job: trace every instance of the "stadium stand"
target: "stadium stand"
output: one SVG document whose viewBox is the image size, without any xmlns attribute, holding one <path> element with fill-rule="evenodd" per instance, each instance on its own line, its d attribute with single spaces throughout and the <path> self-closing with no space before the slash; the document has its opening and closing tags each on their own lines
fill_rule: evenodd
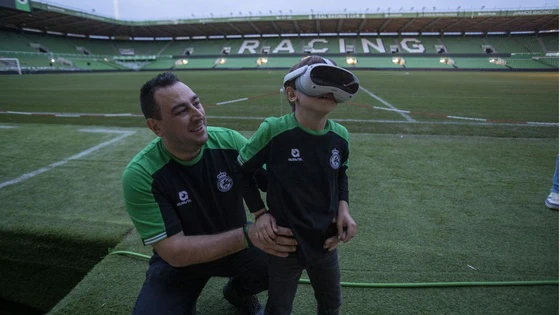
<svg viewBox="0 0 560 315">
<path fill-rule="evenodd" d="M 468 69 L 492 69 L 508 69 L 486 65 L 489 56 L 498 55 L 505 56 L 525 54 L 532 56 L 542 56 L 550 52 L 557 52 L 557 37 L 551 36 L 542 37 L 521 35 L 517 36 L 467 36 L 429 37 L 425 36 L 395 37 L 337 37 L 295 38 L 263 38 L 231 39 L 136 41 L 90 39 L 31 33 L 20 33 L 3 30 L 0 34 L 3 40 L 0 46 L 0 56 L 21 59 L 22 68 L 35 71 L 46 70 L 80 70 L 89 71 L 104 70 L 218 69 L 222 68 L 249 69 L 263 68 L 255 63 L 259 55 L 273 57 L 267 67 L 287 67 L 293 63 L 292 58 L 281 62 L 277 57 L 302 56 L 309 54 L 321 54 L 332 57 L 343 56 L 340 60 L 346 66 L 346 56 L 355 56 L 360 60 L 354 67 L 363 68 L 397 68 L 390 62 L 393 55 L 406 55 L 407 67 L 411 69 L 451 69 L 438 63 L 429 62 L 426 56 L 468 55 L 481 60 L 467 60 Z M 548 69 L 542 67 L 542 63 L 516 62 L 517 66 L 512 69 Z M 219 57 L 226 57 L 228 61 L 222 65 L 206 62 L 197 62 L 192 60 L 209 57 L 213 60 Z M 73 67 L 59 65 L 51 66 L 51 60 L 59 57 L 74 61 Z M 153 56 L 156 60 L 118 60 L 125 57 L 140 59 L 144 56 Z M 189 63 L 185 65 L 174 64 L 182 58 L 189 58 Z M 242 57 L 252 56 L 251 60 L 238 59 Z M 31 47 L 37 44 L 41 49 Z M 385 61 L 379 56 L 386 56 Z"/>
<path fill-rule="evenodd" d="M 558 69 L 559 65 L 559 59 L 554 57 L 534 57 L 533 60 L 534 60 L 541 63 L 546 65 L 554 69 Z"/>
<path fill-rule="evenodd" d="M 121 55 L 125 55 L 124 51 L 128 51 L 132 52 L 132 55 L 156 55 L 160 53 L 164 48 L 167 42 L 157 41 L 132 41 L 115 41 L 113 44 L 117 52 L 121 52 Z"/>
<path fill-rule="evenodd" d="M 537 59 L 533 59 L 529 57 L 530 58 L 508 58 L 507 61 L 507 65 L 513 69 L 523 69 L 527 68 L 536 69 L 552 69 L 555 67 L 551 65 L 543 62 L 539 62 Z"/>
<path fill-rule="evenodd" d="M 8 29 L 2 29 L 0 33 L 0 56 L 6 58 L 19 58 L 24 71 L 58 70 L 63 71 L 198 69 L 241 69 L 278 68 L 287 67 L 293 64 L 293 57 L 284 61 L 277 58 L 295 55 L 300 57 L 310 54 L 321 54 L 334 58 L 338 56 L 341 64 L 346 66 L 346 56 L 356 56 L 360 61 L 352 67 L 362 68 L 457 69 L 506 70 L 517 69 L 553 69 L 557 63 L 553 59 L 558 56 L 552 56 L 544 62 L 533 62 L 523 59 L 513 61 L 515 67 L 497 67 L 488 63 L 488 57 L 493 56 L 509 57 L 524 54 L 537 57 L 558 52 L 558 33 L 550 34 L 488 35 L 420 36 L 323 36 L 307 37 L 253 36 L 244 38 L 202 39 L 179 40 L 171 38 L 160 40 L 125 40 L 85 38 Z M 462 60 L 464 67 L 451 67 L 430 61 L 429 55 L 472 57 Z M 391 61 L 392 55 L 406 56 L 406 66 L 396 66 Z M 257 65 L 256 60 L 260 56 L 275 56 L 265 65 Z M 142 59 L 143 56 L 154 56 L 149 60 L 122 60 L 121 57 L 133 57 Z M 225 65 L 207 61 L 214 60 L 219 57 L 227 57 Z M 69 60 L 74 64 L 58 64 L 58 58 Z M 185 65 L 180 58 L 189 58 L 189 62 Z M 237 59 L 243 56 L 254 56 L 249 59 Z M 196 58 L 210 58 L 204 61 L 195 61 Z M 379 58 L 384 54 L 387 58 Z"/>
<path fill-rule="evenodd" d="M 408 69 L 420 68 L 427 69 L 425 68 L 438 69 L 453 69 L 453 66 L 447 64 L 441 63 L 438 57 L 420 57 L 418 58 L 405 58 L 406 64 L 405 62 L 405 67 Z"/>
<path fill-rule="evenodd" d="M 194 49 L 192 42 L 189 40 L 172 40 L 167 43 L 159 54 L 166 55 L 183 56 L 183 55 L 187 56 L 194 53 L 195 54 L 199 52 Z"/>
<path fill-rule="evenodd" d="M 484 53 L 483 44 L 484 46 L 483 38 L 479 37 L 474 37 L 468 36 L 470 37 L 449 36 L 451 37 L 445 37 L 441 39 L 442 43 L 448 48 L 449 53 L 461 53 L 480 54 Z"/>
<path fill-rule="evenodd" d="M 143 70 L 165 70 L 172 69 L 176 68 L 175 64 L 175 60 L 169 59 L 167 59 L 163 60 L 159 59 L 157 60 L 149 63 L 142 67 Z M 177 60 L 180 61 L 182 60 Z"/>
<path fill-rule="evenodd" d="M 418 39 L 422 42 L 425 49 L 425 53 L 440 53 L 444 53 L 447 49 L 440 39 L 436 37 L 431 37 L 423 36 Z M 436 51 L 436 46 L 440 46 L 439 48 L 441 49 L 437 50 Z M 440 50 L 443 49 L 443 51 L 442 52 L 438 51 Z"/>
<path fill-rule="evenodd" d="M 4 31 L 0 30 L 0 50 L 5 51 L 11 51 L 32 52 L 37 51 L 31 47 L 28 42 L 23 36 L 16 32 Z"/>
<path fill-rule="evenodd" d="M 182 60 L 188 60 L 188 63 L 184 64 L 180 63 L 179 65 L 175 64 L 172 69 L 178 70 L 187 69 L 211 69 L 215 66 L 216 62 L 215 64 L 217 58 L 191 58 L 189 59 L 179 59 Z"/>
<path fill-rule="evenodd" d="M 118 51 L 114 45 L 108 45 L 107 40 L 97 39 L 91 39 L 73 38 L 72 41 L 76 46 L 86 48 L 90 55 L 118 55 Z"/>
<path fill-rule="evenodd" d="M 548 35 L 542 36 L 540 37 L 547 53 L 550 52 L 556 52 L 556 54 L 559 50 L 559 39 L 557 34 L 555 35 Z"/>
</svg>

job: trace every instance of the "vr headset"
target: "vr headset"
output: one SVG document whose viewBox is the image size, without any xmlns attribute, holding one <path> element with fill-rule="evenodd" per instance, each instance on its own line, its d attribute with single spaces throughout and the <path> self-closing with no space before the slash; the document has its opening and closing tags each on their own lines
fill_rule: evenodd
<svg viewBox="0 0 560 315">
<path fill-rule="evenodd" d="M 289 73 L 284 77 L 283 85 L 285 86 L 287 82 L 295 79 L 295 89 L 309 96 L 320 96 L 326 94 L 332 93 L 337 103 L 341 103 L 350 99 L 359 90 L 359 80 L 354 74 L 347 70 L 334 65 L 330 60 L 324 59 L 326 64 L 320 63 L 304 66 Z"/>
</svg>

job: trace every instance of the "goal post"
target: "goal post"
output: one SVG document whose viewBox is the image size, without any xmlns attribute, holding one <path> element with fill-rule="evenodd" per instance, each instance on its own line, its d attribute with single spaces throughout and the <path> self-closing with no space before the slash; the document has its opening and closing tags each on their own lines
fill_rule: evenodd
<svg viewBox="0 0 560 315">
<path fill-rule="evenodd" d="M 17 58 L 0 58 L 0 72 L 3 71 L 17 71 L 18 75 L 22 75 L 21 67 L 20 66 L 19 59 Z"/>
</svg>

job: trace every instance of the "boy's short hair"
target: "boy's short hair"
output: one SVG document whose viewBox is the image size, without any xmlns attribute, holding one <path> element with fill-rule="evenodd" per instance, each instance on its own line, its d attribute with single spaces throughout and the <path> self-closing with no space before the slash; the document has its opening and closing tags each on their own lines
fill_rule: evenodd
<svg viewBox="0 0 560 315">
<path fill-rule="evenodd" d="M 305 66 L 310 65 L 321 63 L 327 64 L 328 63 L 324 60 L 329 60 L 332 64 L 336 66 L 337 65 L 333 60 L 321 57 L 322 56 L 313 55 L 304 58 L 297 63 L 293 66 L 292 66 L 288 72 L 289 73 L 295 70 Z M 288 81 L 284 84 L 284 89 L 289 86 L 295 89 L 295 81 L 298 78 Z M 293 111 L 295 111 L 295 103 L 290 101 L 289 100 L 290 106 L 291 106 Z"/>
<path fill-rule="evenodd" d="M 151 118 L 159 120 L 161 119 L 161 112 L 159 106 L 156 102 L 154 96 L 155 92 L 161 88 L 168 87 L 180 81 L 178 77 L 174 74 L 169 72 L 161 73 L 144 84 L 141 89 L 140 94 L 140 103 L 142 111 L 146 119 Z"/>
</svg>

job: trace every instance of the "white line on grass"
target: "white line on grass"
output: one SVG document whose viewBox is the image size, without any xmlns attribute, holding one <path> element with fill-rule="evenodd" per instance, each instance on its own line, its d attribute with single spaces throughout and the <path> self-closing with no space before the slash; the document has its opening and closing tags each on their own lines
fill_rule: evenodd
<svg viewBox="0 0 560 315">
<path fill-rule="evenodd" d="M 398 109 L 392 105 L 374 94 L 368 90 L 360 86 L 360 89 L 367 93 L 369 95 L 382 103 L 386 106 L 396 111 L 408 121 L 413 122 L 415 122 L 416 121 L 405 112 L 404 112 Z"/>
<path fill-rule="evenodd" d="M 332 119 L 337 121 L 360 122 L 367 122 L 372 123 L 381 122 L 402 123 L 406 124 L 410 123 L 433 124 L 453 124 L 457 125 L 464 124 L 470 125 L 471 124 L 481 124 L 507 126 L 537 126 L 541 127 L 558 126 L 558 123 L 550 122 L 526 122 L 520 121 L 516 122 L 506 121 L 488 120 L 488 119 L 446 115 L 437 115 L 446 118 L 473 121 L 477 121 L 481 123 L 461 122 L 426 121 L 417 121 L 413 119 L 405 121 L 401 120 L 374 120 L 352 119 Z M 22 112 L 0 111 L 0 114 L 43 115 L 55 116 L 57 114 L 66 114 L 66 117 L 84 117 L 88 116 L 103 117 L 110 117 L 114 116 L 125 117 L 143 117 L 143 114 L 133 114 L 129 113 L 119 114 L 89 114 L 59 113 L 37 112 Z M 268 117 L 246 116 L 206 116 L 207 118 L 224 119 L 251 120 L 263 120 Z M 412 111 L 387 108 L 384 107 L 372 106 L 372 108 L 381 110 L 397 112 L 404 116 L 409 113 L 413 113 Z M 111 131 L 116 133 L 120 133 L 120 131 Z"/>
<path fill-rule="evenodd" d="M 132 132 L 131 131 L 121 130 L 116 129 L 98 128 L 84 128 L 86 129 L 82 129 L 78 130 L 81 132 L 96 133 L 104 133 L 123 134 L 128 132 Z"/>
<path fill-rule="evenodd" d="M 144 117 L 144 114 L 122 113 L 118 113 L 114 114 L 108 113 L 67 113 L 45 112 L 32 112 L 10 111 L 0 111 L 0 114 L 28 115 L 33 115 L 63 117 Z"/>
<path fill-rule="evenodd" d="M 124 113 L 120 113 L 116 114 L 104 114 L 104 117 L 127 117 L 131 116 L 138 117 L 142 117 L 144 116 L 140 114 Z"/>
<path fill-rule="evenodd" d="M 27 112 L 13 111 L 6 111 L 1 113 L 12 114 L 27 115 L 31 115 L 35 114 L 31 112 Z"/>
<path fill-rule="evenodd" d="M 449 115 L 445 117 L 451 119 L 468 120 L 479 121 L 486 122 L 487 120 L 488 119 L 477 118 L 467 117 L 457 116 L 453 116 Z"/>
<path fill-rule="evenodd" d="M 232 103 L 244 101 L 250 99 L 246 97 L 244 98 L 243 98 L 232 100 L 220 102 L 216 103 L 217 106 Z"/>
<path fill-rule="evenodd" d="M 371 106 L 375 109 L 389 111 L 403 113 L 410 114 L 410 111 L 406 110 L 402 110 L 387 108 L 376 106 Z"/>
<path fill-rule="evenodd" d="M 528 125 L 546 126 L 556 126 L 560 125 L 558 123 L 542 122 L 527 122 Z"/>
<path fill-rule="evenodd" d="M 80 114 L 76 114 L 64 113 L 61 113 L 53 115 L 56 117 L 79 117 L 82 115 Z"/>
<path fill-rule="evenodd" d="M 15 126 L 5 125 L 0 125 L 0 129 L 9 129 L 16 128 Z"/>
<path fill-rule="evenodd" d="M 95 151 L 119 141 L 135 133 L 131 131 L 121 131 L 119 136 L 110 140 L 104 142 L 94 146 L 77 154 L 57 162 L 51 164 L 47 166 L 28 173 L 22 175 L 14 179 L 5 182 L 0 184 L 0 189 L 5 187 L 11 185 L 18 183 L 33 177 L 48 171 L 56 167 L 66 164 L 67 162 L 81 158 Z M 101 131 L 94 131 L 92 130 L 83 130 L 86 132 L 103 132 Z M 115 131 L 107 131 L 113 133 Z"/>
<path fill-rule="evenodd" d="M 541 127 L 558 126 L 558 123 L 534 122 L 528 122 L 527 124 L 494 122 L 481 122 L 459 121 L 414 121 L 392 120 L 370 119 L 346 119 L 332 118 L 332 120 L 340 122 L 351 122 L 374 123 L 383 123 L 406 124 L 421 124 L 444 125 L 474 125 L 511 126 L 523 126 L 527 127 L 528 126 Z M 242 120 L 263 120 L 268 117 L 234 116 L 206 116 L 206 118 L 213 119 Z"/>
</svg>

